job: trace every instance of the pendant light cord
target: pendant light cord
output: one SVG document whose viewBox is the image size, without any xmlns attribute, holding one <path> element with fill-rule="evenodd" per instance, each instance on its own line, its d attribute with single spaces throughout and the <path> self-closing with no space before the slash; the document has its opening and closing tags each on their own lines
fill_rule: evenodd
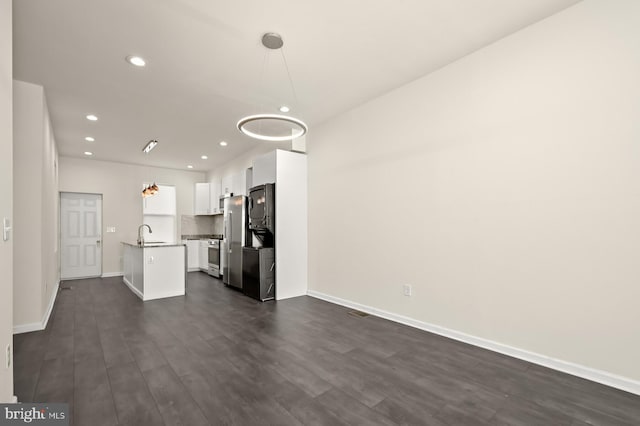
<svg viewBox="0 0 640 426">
<path fill-rule="evenodd" d="M 289 81 L 294 98 L 294 100 L 295 104 L 299 104 L 297 96 L 291 75 L 286 58 L 284 52 L 283 46 L 279 49 L 281 52 L 282 56 Z"/>
<path fill-rule="evenodd" d="M 260 86 L 263 90 L 266 86 L 265 81 L 265 73 L 267 65 L 269 52 L 266 50 L 263 57 L 263 63 L 262 65 L 261 76 Z M 263 99 L 261 103 L 261 109 L 264 110 L 266 109 L 266 97 L 263 97 Z M 258 122 L 258 131 L 261 132 L 262 130 L 262 122 Z"/>
</svg>

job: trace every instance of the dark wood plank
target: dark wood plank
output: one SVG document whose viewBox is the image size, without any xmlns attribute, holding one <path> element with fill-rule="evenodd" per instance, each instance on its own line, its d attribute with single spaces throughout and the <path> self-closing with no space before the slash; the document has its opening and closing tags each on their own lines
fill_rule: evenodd
<svg viewBox="0 0 640 426">
<path fill-rule="evenodd" d="M 145 371 L 143 374 L 151 393 L 166 424 L 171 425 L 182 425 L 189 426 L 208 425 L 208 422 L 199 407 L 190 395 L 176 374 L 168 365 L 165 365 Z"/>
<path fill-rule="evenodd" d="M 134 362 L 113 366 L 108 369 L 108 374 L 113 392 L 113 396 L 120 425 L 146 425 L 150 426 L 163 425 L 164 423 L 159 411 L 146 383 L 140 371 Z"/>
<path fill-rule="evenodd" d="M 117 277 L 89 279 L 62 283 L 74 289 L 60 291 L 46 330 L 14 336 L 14 390 L 21 401 L 62 402 L 70 403 L 72 424 L 140 425 L 185 424 L 243 425 L 264 424 L 293 425 L 361 424 L 406 425 L 585 425 L 635 426 L 640 415 L 640 397 L 373 316 L 355 317 L 346 308 L 306 296 L 277 302 L 258 303 L 203 273 L 189 273 L 186 296 L 142 303 Z"/>
<path fill-rule="evenodd" d="M 74 418 L 77 424 L 82 425 L 86 424 L 97 425 L 117 425 L 118 421 L 115 408 L 110 384 L 103 357 L 86 357 L 75 364 L 74 379 Z"/>
</svg>

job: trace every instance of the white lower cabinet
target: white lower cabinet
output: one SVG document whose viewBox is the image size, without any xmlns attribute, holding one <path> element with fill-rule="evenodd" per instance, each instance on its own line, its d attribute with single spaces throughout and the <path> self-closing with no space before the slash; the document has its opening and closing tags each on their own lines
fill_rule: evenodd
<svg viewBox="0 0 640 426">
<path fill-rule="evenodd" d="M 136 244 L 124 243 L 124 270 L 123 281 L 136 295 L 144 301 L 184 295 L 186 279 L 185 268 L 185 247 L 181 245 L 155 246 L 146 246 L 142 247 Z"/>
<path fill-rule="evenodd" d="M 187 266 L 189 272 L 198 271 L 200 270 L 200 262 L 199 258 L 200 246 L 200 240 L 186 240 L 182 242 L 187 245 Z"/>
<path fill-rule="evenodd" d="M 204 271 L 208 271 L 208 240 L 200 240 L 198 241 L 199 245 L 199 257 L 198 255 L 199 261 L 199 266 L 200 270 Z"/>
</svg>

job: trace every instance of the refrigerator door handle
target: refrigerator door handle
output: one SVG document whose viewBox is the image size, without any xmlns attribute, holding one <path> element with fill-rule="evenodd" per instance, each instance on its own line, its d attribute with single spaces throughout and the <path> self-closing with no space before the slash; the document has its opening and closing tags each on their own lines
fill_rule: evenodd
<svg viewBox="0 0 640 426">
<path fill-rule="evenodd" d="M 232 228 L 232 217 L 231 212 L 229 212 L 227 224 L 227 236 L 232 234 L 229 232 Z M 230 241 L 227 245 L 227 252 L 230 253 L 232 252 Z"/>
</svg>

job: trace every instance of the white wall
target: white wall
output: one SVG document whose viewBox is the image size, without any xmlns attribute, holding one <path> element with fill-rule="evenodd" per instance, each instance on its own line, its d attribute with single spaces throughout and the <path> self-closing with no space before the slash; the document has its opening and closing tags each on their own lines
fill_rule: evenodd
<svg viewBox="0 0 640 426">
<path fill-rule="evenodd" d="M 58 269 L 58 227 L 57 154 L 53 132 L 50 123 L 43 86 L 18 81 L 14 81 L 13 89 L 14 111 L 13 117 L 14 139 L 13 155 L 14 233 L 14 254 L 13 258 L 14 276 L 13 312 L 14 330 L 20 332 L 41 329 L 45 326 L 59 280 Z"/>
<path fill-rule="evenodd" d="M 308 231 L 307 156 L 303 154 L 281 150 L 276 150 L 275 155 L 276 171 L 275 186 L 275 225 L 276 233 L 275 237 L 276 259 L 276 299 L 281 300 L 306 294 L 308 289 Z"/>
<path fill-rule="evenodd" d="M 138 226 L 142 224 L 142 200 L 140 192 L 143 182 L 154 182 L 161 184 L 176 186 L 177 216 L 193 214 L 195 183 L 204 181 L 205 177 L 204 173 L 161 168 L 65 157 L 59 159 L 59 187 L 62 192 L 98 193 L 103 195 L 103 275 L 122 274 L 123 268 L 122 262 L 123 250 L 122 241 L 136 242 Z M 116 227 L 116 233 L 106 233 L 106 227 Z M 179 220 L 177 221 L 177 241 L 181 233 Z"/>
<path fill-rule="evenodd" d="M 269 142 L 261 142 L 258 146 L 228 162 L 223 167 L 218 167 L 209 171 L 206 176 L 207 182 L 213 182 L 215 179 L 220 180 L 225 176 L 243 172 L 248 168 L 252 167 L 253 159 L 263 154 L 279 149 L 285 149 L 290 148 L 291 144 L 290 142 L 277 143 Z"/>
<path fill-rule="evenodd" d="M 12 105 L 13 101 L 12 62 L 12 5 L 11 0 L 0 0 L 0 152 L 3 152 L 0 156 L 0 221 L 5 217 L 13 219 L 13 209 L 12 205 L 13 193 L 13 166 L 12 162 L 13 140 L 13 130 Z M 0 403 L 11 402 L 13 394 L 13 366 L 6 368 L 4 352 L 8 344 L 12 346 L 13 322 L 13 234 L 7 243 L 0 238 L 0 303 Z"/>
<path fill-rule="evenodd" d="M 312 129 L 307 139 L 309 156 L 309 282 L 310 290 L 412 319 L 417 323 L 435 325 L 618 376 L 640 393 L 639 285 L 640 211 L 640 1 L 587 0 L 418 80 Z M 413 285 L 413 297 L 403 297 L 402 284 Z"/>
<path fill-rule="evenodd" d="M 42 219 L 41 250 L 42 262 L 41 266 L 42 276 L 45 280 L 42 290 L 42 297 L 41 312 L 46 315 L 55 296 L 53 291 L 57 291 L 57 286 L 59 282 L 59 203 L 58 180 L 58 154 L 45 97 L 44 104 L 44 115 L 43 119 L 44 135 L 42 150 L 41 184 L 42 188 L 42 206 L 41 215 Z"/>
</svg>

